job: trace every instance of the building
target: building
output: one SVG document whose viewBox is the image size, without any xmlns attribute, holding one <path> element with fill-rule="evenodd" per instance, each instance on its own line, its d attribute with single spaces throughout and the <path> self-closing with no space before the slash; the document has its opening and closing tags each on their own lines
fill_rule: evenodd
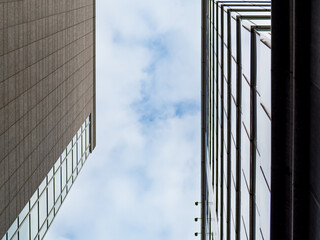
<svg viewBox="0 0 320 240">
<path fill-rule="evenodd" d="M 290 1 L 275 0 L 271 1 L 202 0 L 202 135 L 201 172 L 201 239 L 316 239 L 320 238 L 320 185 L 317 177 L 320 170 L 320 154 L 318 144 L 320 140 L 319 88 L 320 64 L 319 26 L 320 20 L 318 16 L 320 5 L 317 1 L 311 1 L 306 4 Z"/>
<path fill-rule="evenodd" d="M 54 218 L 88 156 L 95 147 L 95 32 L 95 0 L 7 0 L 0 2 L 0 183 L 0 239 L 4 240 L 17 239 L 42 239 Z"/>
</svg>

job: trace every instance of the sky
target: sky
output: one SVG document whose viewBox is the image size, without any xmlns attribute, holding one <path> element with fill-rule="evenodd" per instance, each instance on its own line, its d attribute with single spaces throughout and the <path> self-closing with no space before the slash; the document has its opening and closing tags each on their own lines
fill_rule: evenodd
<svg viewBox="0 0 320 240">
<path fill-rule="evenodd" d="M 46 236 L 46 240 L 125 240 L 184 240 L 195 239 L 194 232 L 199 231 L 201 226 L 193 219 L 200 216 L 200 208 L 193 204 L 200 199 L 200 68 L 201 61 L 200 50 L 200 0 L 97 0 L 96 23 L 96 45 L 97 141 L 97 146 L 90 156 L 67 197 Z"/>
</svg>

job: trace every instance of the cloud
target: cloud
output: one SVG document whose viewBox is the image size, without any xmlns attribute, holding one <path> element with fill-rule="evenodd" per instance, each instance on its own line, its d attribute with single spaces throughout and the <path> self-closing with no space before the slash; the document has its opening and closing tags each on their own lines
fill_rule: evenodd
<svg viewBox="0 0 320 240">
<path fill-rule="evenodd" d="M 200 2 L 195 0 L 165 0 L 161 1 L 139 0 L 97 1 L 97 147 L 89 158 L 47 234 L 46 239 L 80 239 L 110 240 L 135 239 L 143 240 L 172 239 L 194 239 L 193 232 L 198 231 L 200 226 L 192 220 L 201 212 L 192 203 L 200 198 Z"/>
</svg>

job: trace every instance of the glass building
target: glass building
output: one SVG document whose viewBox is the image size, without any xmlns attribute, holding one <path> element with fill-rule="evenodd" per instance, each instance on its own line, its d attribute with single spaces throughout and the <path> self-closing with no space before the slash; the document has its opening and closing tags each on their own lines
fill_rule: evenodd
<svg viewBox="0 0 320 240">
<path fill-rule="evenodd" d="M 0 2 L 0 188 L 0 240 L 26 240 L 43 239 L 47 231 L 80 172 L 90 153 L 94 150 L 96 143 L 95 131 L 96 127 L 95 102 L 95 0 L 47 0 L 43 1 L 33 0 L 9 0 Z"/>
<path fill-rule="evenodd" d="M 211 239 L 235 239 L 239 240 L 272 239 L 320 239 L 320 153 L 319 149 L 320 137 L 320 60 L 320 38 L 319 19 L 320 1 L 312 0 L 307 2 L 275 0 L 270 1 L 202 0 L 202 71 L 201 192 L 201 231 L 197 234 L 202 240 Z"/>
<path fill-rule="evenodd" d="M 202 96 L 202 126 L 203 130 L 202 143 L 202 209 L 203 213 L 202 232 L 207 233 L 201 235 L 203 239 L 270 239 L 270 206 L 271 197 L 270 192 L 271 154 L 271 1 L 205 1 L 205 17 L 203 29 Z"/>
</svg>

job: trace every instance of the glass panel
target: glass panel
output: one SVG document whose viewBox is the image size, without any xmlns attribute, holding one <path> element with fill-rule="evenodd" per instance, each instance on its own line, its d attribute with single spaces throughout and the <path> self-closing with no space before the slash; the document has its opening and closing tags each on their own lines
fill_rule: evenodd
<svg viewBox="0 0 320 240">
<path fill-rule="evenodd" d="M 48 181 L 52 178 L 53 174 L 53 168 L 51 168 L 47 176 L 48 177 Z"/>
<path fill-rule="evenodd" d="M 71 177 L 67 184 L 67 190 L 69 191 L 72 185 L 72 177 Z"/>
<path fill-rule="evenodd" d="M 251 179 L 250 178 L 250 141 L 244 126 L 242 123 L 241 128 L 241 164 L 242 170 L 245 175 L 247 180 Z"/>
<path fill-rule="evenodd" d="M 81 128 L 80 128 L 77 133 L 77 140 L 80 136 L 81 134 Z"/>
<path fill-rule="evenodd" d="M 243 72 L 248 79 L 250 79 L 250 55 L 251 51 L 250 46 L 251 40 L 250 42 L 251 36 L 250 38 L 250 33 L 247 29 L 242 26 L 241 29 L 241 56 L 242 66 Z M 250 80 L 249 81 L 250 83 Z"/>
<path fill-rule="evenodd" d="M 81 136 L 78 140 L 77 147 L 78 153 L 77 158 L 78 162 L 77 160 L 78 163 L 81 159 L 82 154 L 81 153 Z"/>
<path fill-rule="evenodd" d="M 242 97 L 242 106 L 241 108 L 242 116 L 241 116 L 244 123 L 248 131 L 250 131 L 250 98 L 251 94 L 250 91 L 250 87 L 244 77 L 242 77 L 242 93 L 241 91 Z M 250 132 L 249 133 L 250 135 Z"/>
<path fill-rule="evenodd" d="M 82 143 L 81 146 L 82 144 L 81 155 L 83 155 L 85 151 L 85 132 L 83 132 L 83 134 L 81 138 L 82 139 Z"/>
<path fill-rule="evenodd" d="M 59 169 L 55 175 L 54 179 L 55 191 L 55 201 L 57 200 L 61 192 L 61 180 L 60 171 Z"/>
<path fill-rule="evenodd" d="M 7 234 L 5 234 L 2 239 L 2 240 L 6 240 L 6 238 Z"/>
<path fill-rule="evenodd" d="M 54 204 L 53 195 L 53 181 L 50 181 L 48 185 L 47 192 L 48 190 L 48 213 L 53 207 L 53 202 Z"/>
<path fill-rule="evenodd" d="M 39 223 L 40 227 L 41 227 L 47 216 L 47 197 L 45 191 L 44 194 L 42 194 L 39 200 Z"/>
<path fill-rule="evenodd" d="M 75 144 L 73 148 L 73 152 L 72 156 L 73 162 L 73 169 L 74 171 L 77 165 L 77 144 Z"/>
<path fill-rule="evenodd" d="M 32 208 L 34 204 L 38 198 L 38 191 L 37 189 L 31 198 L 30 201 L 30 207 Z"/>
<path fill-rule="evenodd" d="M 61 205 L 61 199 L 60 197 L 56 203 L 55 208 L 55 213 L 56 215 Z"/>
<path fill-rule="evenodd" d="M 261 97 L 261 101 L 266 108 L 269 114 L 271 114 L 271 49 L 262 42 L 261 42 L 259 38 L 258 37 L 257 44 L 257 89 Z"/>
<path fill-rule="evenodd" d="M 46 176 L 45 178 L 42 182 L 39 187 L 39 195 L 41 195 L 42 191 L 45 189 L 46 185 Z"/>
<path fill-rule="evenodd" d="M 86 146 L 89 146 L 90 141 L 89 138 L 89 125 L 86 129 Z"/>
<path fill-rule="evenodd" d="M 18 240 L 18 234 L 17 233 L 10 239 L 13 240 Z"/>
<path fill-rule="evenodd" d="M 271 121 L 263 109 L 261 105 L 257 105 L 257 147 L 261 157 L 259 158 L 261 162 L 262 167 L 269 185 L 270 187 L 271 179 Z"/>
<path fill-rule="evenodd" d="M 43 239 L 44 236 L 47 230 L 47 221 L 43 226 L 39 232 L 39 238 L 42 239 Z"/>
<path fill-rule="evenodd" d="M 10 227 L 8 231 L 8 239 L 12 239 L 11 238 L 14 234 L 18 227 L 18 220 L 15 220 Z"/>
<path fill-rule="evenodd" d="M 54 217 L 54 211 L 52 210 L 49 215 L 48 218 L 48 225 L 49 227 Z"/>
<path fill-rule="evenodd" d="M 77 176 L 78 171 L 76 169 L 73 174 L 73 182 L 74 182 Z"/>
<path fill-rule="evenodd" d="M 22 222 L 23 220 L 27 215 L 29 211 L 29 202 L 28 202 L 19 215 L 19 221 Z"/>
<path fill-rule="evenodd" d="M 231 19 L 231 36 L 232 34 L 231 41 L 231 46 L 228 46 L 232 48 L 231 49 L 232 54 L 236 60 L 237 55 L 236 52 L 236 38 L 237 40 L 236 35 L 237 37 L 236 32 L 236 20 L 232 18 Z"/>
<path fill-rule="evenodd" d="M 62 153 L 61 158 L 62 162 L 65 158 L 66 156 L 66 151 L 65 149 Z"/>
<path fill-rule="evenodd" d="M 31 231 L 31 239 L 34 239 L 38 231 L 38 208 L 36 205 L 31 211 L 30 215 Z"/>
<path fill-rule="evenodd" d="M 66 196 L 67 192 L 67 187 L 65 187 L 62 193 L 62 199 L 63 201 Z"/>
<path fill-rule="evenodd" d="M 26 219 L 22 224 L 19 231 L 19 239 L 22 240 L 29 240 L 29 218 L 26 218 Z"/>
<path fill-rule="evenodd" d="M 67 158 L 67 179 L 69 179 L 72 174 L 72 152 L 70 152 Z"/>
<path fill-rule="evenodd" d="M 66 160 L 62 163 L 61 168 L 61 181 L 62 189 L 66 184 L 67 172 L 66 165 L 67 161 Z"/>
<path fill-rule="evenodd" d="M 67 147 L 67 155 L 69 153 L 72 148 L 72 142 L 71 140 Z"/>
<path fill-rule="evenodd" d="M 59 157 L 54 166 L 54 170 L 55 172 L 59 169 L 61 162 L 61 158 Z"/>
<path fill-rule="evenodd" d="M 82 166 L 82 162 L 81 160 L 78 164 L 78 172 L 80 172 Z"/>
</svg>

